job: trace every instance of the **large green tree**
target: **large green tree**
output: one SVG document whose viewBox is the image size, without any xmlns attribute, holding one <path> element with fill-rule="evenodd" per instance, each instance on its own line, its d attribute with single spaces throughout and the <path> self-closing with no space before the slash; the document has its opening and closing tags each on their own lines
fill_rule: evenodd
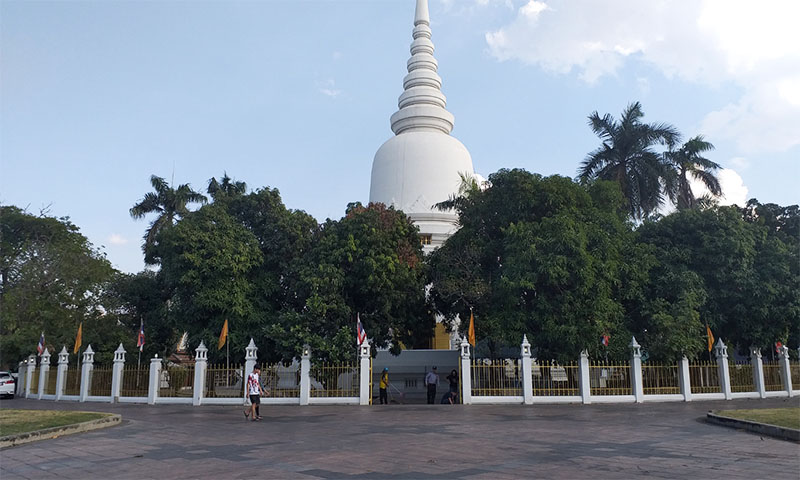
<svg viewBox="0 0 800 480">
<path fill-rule="evenodd" d="M 675 171 L 675 179 L 667 182 L 668 194 L 679 210 L 696 207 L 697 199 L 690 184 L 692 179 L 699 181 L 705 186 L 713 197 L 719 197 L 722 193 L 721 186 L 715 172 L 719 169 L 720 165 L 702 156 L 706 152 L 713 150 L 714 146 L 700 135 L 690 139 L 677 149 L 671 149 L 664 154 Z"/>
<path fill-rule="evenodd" d="M 662 204 L 665 198 L 664 187 L 673 174 L 663 155 L 653 149 L 656 144 L 666 145 L 677 144 L 679 132 L 672 125 L 661 123 L 642 123 L 644 114 L 640 103 L 636 102 L 627 106 L 618 122 L 609 113 L 601 117 L 595 110 L 589 117 L 589 124 L 592 130 L 602 141 L 602 145 L 587 156 L 578 171 L 579 177 L 585 181 L 597 179 L 614 181 L 618 183 L 626 199 L 629 212 L 634 219 L 641 219 L 655 212 Z"/>
<path fill-rule="evenodd" d="M 107 314 L 104 304 L 103 294 L 114 274 L 114 270 L 102 252 L 95 248 L 68 218 L 54 218 L 45 214 L 32 215 L 14 206 L 0 206 L 0 333 L 0 345 L 3 367 L 10 367 L 29 354 L 34 353 L 40 333 L 44 332 L 48 348 L 55 353 L 65 344 L 71 351 L 79 323 L 83 322 L 83 347 L 91 343 L 96 351 L 113 351 L 119 338 L 116 318 Z M 110 355 L 97 357 L 100 362 L 111 357 Z"/>
<path fill-rule="evenodd" d="M 189 213 L 188 204 L 193 203 L 205 203 L 207 200 L 205 196 L 191 189 L 189 184 L 181 184 L 177 189 L 170 186 L 166 180 L 153 174 L 150 180 L 154 191 L 146 193 L 143 198 L 132 207 L 129 212 L 134 219 L 140 219 L 151 213 L 157 213 L 156 217 L 150 224 L 143 237 L 144 241 L 142 247 L 145 263 L 149 265 L 159 264 L 158 241 L 158 234 L 173 225 L 179 219 Z"/>
<path fill-rule="evenodd" d="M 632 234 L 626 220 L 623 200 L 616 185 L 610 182 L 597 182 L 582 186 L 564 177 L 543 177 L 520 170 L 502 170 L 489 177 L 489 186 L 485 191 L 472 193 L 457 207 L 462 228 L 430 257 L 431 300 L 433 307 L 447 319 L 454 329 L 456 316 L 465 321 L 473 308 L 479 343 L 483 338 L 491 354 L 496 354 L 500 345 L 518 345 L 523 333 L 527 335 L 540 358 L 574 359 L 583 348 L 595 355 L 605 354 L 599 343 L 600 336 L 607 333 L 612 337 L 612 353 L 623 352 L 630 339 L 623 325 L 623 310 L 619 299 L 627 282 L 624 251 L 632 245 Z M 459 329 L 462 334 L 466 332 L 467 322 L 461 321 Z"/>
</svg>

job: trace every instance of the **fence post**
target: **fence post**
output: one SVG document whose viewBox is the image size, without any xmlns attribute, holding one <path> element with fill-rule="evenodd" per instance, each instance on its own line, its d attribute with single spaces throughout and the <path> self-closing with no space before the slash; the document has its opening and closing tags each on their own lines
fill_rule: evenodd
<svg viewBox="0 0 800 480">
<path fill-rule="evenodd" d="M 756 347 L 751 347 L 751 363 L 753 371 L 753 379 L 756 390 L 759 394 L 760 398 L 766 398 L 765 381 L 764 379 L 762 355 L 760 349 Z"/>
<path fill-rule="evenodd" d="M 58 353 L 57 367 L 56 394 L 55 400 L 60 400 L 63 395 L 68 368 L 69 356 L 65 346 L 62 346 L 62 350 Z"/>
<path fill-rule="evenodd" d="M 247 390 L 247 385 L 246 383 L 256 364 L 257 360 L 257 351 L 258 349 L 254 342 L 252 337 L 246 349 L 245 366 L 243 382 L 244 382 L 244 404 L 247 405 L 249 401 L 249 393 Z"/>
<path fill-rule="evenodd" d="M 203 395 L 204 395 L 205 384 L 207 365 L 207 356 L 208 350 L 203 341 L 200 344 L 195 350 L 196 354 L 195 359 L 193 392 L 193 405 L 197 406 L 202 404 Z"/>
<path fill-rule="evenodd" d="M 152 405 L 156 403 L 159 395 L 162 364 L 162 361 L 157 354 L 151 360 L 149 373 L 148 392 L 148 404 Z"/>
<path fill-rule="evenodd" d="M 786 390 L 789 397 L 791 397 L 793 388 L 791 377 L 791 374 L 789 358 L 789 350 L 787 346 L 784 345 L 779 348 L 779 353 L 780 369 L 783 380 L 784 389 Z"/>
<path fill-rule="evenodd" d="M 81 374 L 80 395 L 80 401 L 85 402 L 90 393 L 92 372 L 93 370 L 93 361 L 94 353 L 90 344 L 83 354 Z"/>
<path fill-rule="evenodd" d="M 305 344 L 303 347 L 301 359 L 301 368 L 300 391 L 300 405 L 308 405 L 310 396 L 310 359 L 311 351 L 309 345 Z"/>
<path fill-rule="evenodd" d="M 679 363 L 679 369 L 681 394 L 682 394 L 686 402 L 692 401 L 691 384 L 689 365 L 688 358 L 684 355 L 681 359 Z"/>
<path fill-rule="evenodd" d="M 27 373 L 28 368 L 27 365 L 27 360 L 19 361 L 18 368 L 18 375 L 17 380 L 15 386 L 15 396 L 24 396 Z"/>
<path fill-rule="evenodd" d="M 590 374 L 588 354 L 587 350 L 583 350 L 580 354 L 579 370 L 580 376 L 580 391 L 583 404 L 591 404 Z"/>
<path fill-rule="evenodd" d="M 524 404 L 529 405 L 533 404 L 532 366 L 531 353 L 531 346 L 525 334 L 521 346 L 522 371 L 523 377 L 523 392 Z"/>
<path fill-rule="evenodd" d="M 472 389 L 471 374 L 470 345 L 465 337 L 464 339 L 463 337 L 460 345 L 461 349 L 461 383 L 462 393 L 461 391 L 462 404 L 467 405 L 472 405 L 471 391 Z"/>
<path fill-rule="evenodd" d="M 371 368 L 370 364 L 371 358 L 371 347 L 368 341 L 364 341 L 359 349 L 360 363 L 360 399 L 359 401 L 360 405 L 369 405 L 372 394 L 371 383 Z"/>
<path fill-rule="evenodd" d="M 50 361 L 51 355 L 46 347 L 41 357 L 39 378 L 38 385 L 38 393 L 37 397 L 40 401 L 44 394 L 44 390 L 48 379 L 50 367 Z"/>
<path fill-rule="evenodd" d="M 31 397 L 32 387 L 31 385 L 33 372 L 35 371 L 36 367 L 36 356 L 30 355 L 27 360 L 27 368 L 25 374 L 26 374 L 25 389 L 24 394 L 25 398 Z"/>
<path fill-rule="evenodd" d="M 636 340 L 634 336 L 629 346 L 631 349 L 631 361 L 630 370 L 632 390 L 636 400 L 636 403 L 643 403 L 644 399 L 643 388 L 643 381 L 641 355 L 641 347 Z"/>
<path fill-rule="evenodd" d="M 714 348 L 718 366 L 719 379 L 721 390 L 724 395 L 726 400 L 732 400 L 731 389 L 728 360 L 727 347 L 721 339 L 721 337 Z"/>
<path fill-rule="evenodd" d="M 120 392 L 123 379 L 123 372 L 126 352 L 121 342 L 114 353 L 114 357 L 112 367 L 111 402 L 112 403 L 119 402 Z"/>
</svg>

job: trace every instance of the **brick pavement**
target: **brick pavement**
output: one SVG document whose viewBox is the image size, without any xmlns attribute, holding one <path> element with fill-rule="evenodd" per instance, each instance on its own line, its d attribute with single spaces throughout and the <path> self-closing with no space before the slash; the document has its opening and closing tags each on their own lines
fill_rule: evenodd
<svg viewBox="0 0 800 480">
<path fill-rule="evenodd" d="M 0 474 L 3 480 L 63 478 L 149 478 L 404 479 L 494 479 L 545 478 L 561 479 L 654 478 L 797 479 L 800 471 L 800 445 L 704 423 L 701 419 L 709 409 L 800 406 L 800 398 L 630 405 L 464 406 L 397 405 L 364 407 L 326 406 L 263 406 L 261 423 L 246 422 L 238 407 L 151 406 L 39 401 L 19 399 L 0 402 L 2 408 L 93 410 L 120 413 L 124 417 L 122 426 L 10 448 L 0 452 Z"/>
</svg>

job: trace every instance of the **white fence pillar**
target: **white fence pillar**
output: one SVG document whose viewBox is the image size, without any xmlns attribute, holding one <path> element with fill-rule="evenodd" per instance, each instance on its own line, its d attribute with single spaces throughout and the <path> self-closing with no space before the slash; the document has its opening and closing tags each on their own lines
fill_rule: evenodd
<svg viewBox="0 0 800 480">
<path fill-rule="evenodd" d="M 472 390 L 471 377 L 470 345 L 467 340 L 463 338 L 460 345 L 461 349 L 460 351 L 461 361 L 461 387 L 462 391 L 461 394 L 462 404 L 467 405 L 472 405 L 471 390 Z"/>
<path fill-rule="evenodd" d="M 306 344 L 303 348 L 301 359 L 301 368 L 300 391 L 300 405 L 308 405 L 310 396 L 310 358 L 311 352 L 310 347 Z"/>
<path fill-rule="evenodd" d="M 243 379 L 244 385 L 244 403 L 246 406 L 249 402 L 249 393 L 247 390 L 247 380 L 252 372 L 257 362 L 257 351 L 258 349 L 254 342 L 252 337 L 246 349 L 244 377 Z"/>
<path fill-rule="evenodd" d="M 779 349 L 779 353 L 780 371 L 782 376 L 784 388 L 787 392 L 788 396 L 791 397 L 793 393 L 793 387 L 792 383 L 790 366 L 789 355 L 789 350 L 787 346 L 783 345 Z"/>
<path fill-rule="evenodd" d="M 48 349 L 46 347 L 41 357 L 40 369 L 38 385 L 37 398 L 41 400 L 44 394 L 45 387 L 47 384 L 48 377 L 50 373 L 50 360 L 51 356 Z"/>
<path fill-rule="evenodd" d="M 25 388 L 27 377 L 27 372 L 28 368 L 26 359 L 18 363 L 18 376 L 15 385 L 15 396 L 24 396 L 25 392 Z"/>
<path fill-rule="evenodd" d="M 203 397 L 205 389 L 205 384 L 207 365 L 207 357 L 208 349 L 201 340 L 200 345 L 195 350 L 196 354 L 195 359 L 193 395 L 193 405 L 197 406 L 202 404 Z"/>
<path fill-rule="evenodd" d="M 80 395 L 80 401 L 85 402 L 90 393 L 93 367 L 94 352 L 93 351 L 91 345 L 89 345 L 83 354 L 81 374 Z"/>
<path fill-rule="evenodd" d="M 682 394 L 686 402 L 692 401 L 691 382 L 690 378 L 689 362 L 687 357 L 683 356 L 679 363 L 679 373 L 681 394 Z"/>
<path fill-rule="evenodd" d="M 643 381 L 641 355 L 641 347 L 633 336 L 631 343 L 629 346 L 631 350 L 631 358 L 630 371 L 632 391 L 637 403 L 643 403 L 644 399 L 643 386 Z"/>
<path fill-rule="evenodd" d="M 580 374 L 580 391 L 583 404 L 591 404 L 591 391 L 590 374 L 588 353 L 585 349 L 580 354 L 579 372 Z"/>
<path fill-rule="evenodd" d="M 162 364 L 162 359 L 158 358 L 157 353 L 154 358 L 151 359 L 149 374 L 148 389 L 148 404 L 154 405 L 159 397 Z"/>
<path fill-rule="evenodd" d="M 65 346 L 62 346 L 62 350 L 58 353 L 57 368 L 56 394 L 55 400 L 60 400 L 63 395 L 65 387 L 68 368 L 69 356 Z"/>
<path fill-rule="evenodd" d="M 728 360 L 727 347 L 720 338 L 714 348 L 718 367 L 718 373 L 721 390 L 724 395 L 726 400 L 732 399 Z"/>
<path fill-rule="evenodd" d="M 533 404 L 532 366 L 531 351 L 531 346 L 525 334 L 521 346 L 522 373 L 523 375 L 523 392 L 524 404 L 529 405 Z"/>
<path fill-rule="evenodd" d="M 369 405 L 372 396 L 371 379 L 371 347 L 368 341 L 364 341 L 359 349 L 360 365 L 360 390 L 359 401 L 360 405 Z"/>
<path fill-rule="evenodd" d="M 126 352 L 121 342 L 114 353 L 114 357 L 112 367 L 111 403 L 119 402 L 120 393 L 123 380 L 124 368 Z"/>
<path fill-rule="evenodd" d="M 25 387 L 24 396 L 27 398 L 31 397 L 33 389 L 31 384 L 32 382 L 32 376 L 36 368 L 36 356 L 30 355 L 27 360 L 27 365 L 25 383 Z"/>
<path fill-rule="evenodd" d="M 765 381 L 764 379 L 762 355 L 760 349 L 756 347 L 751 347 L 751 363 L 753 371 L 753 379 L 756 390 L 759 394 L 760 398 L 766 398 Z"/>
</svg>

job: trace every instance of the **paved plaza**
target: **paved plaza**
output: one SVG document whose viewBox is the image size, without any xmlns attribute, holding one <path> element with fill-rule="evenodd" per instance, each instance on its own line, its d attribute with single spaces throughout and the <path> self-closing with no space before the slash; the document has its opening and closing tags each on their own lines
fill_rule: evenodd
<svg viewBox="0 0 800 480">
<path fill-rule="evenodd" d="M 463 406 L 430 405 L 350 406 L 263 406 L 261 422 L 246 422 L 239 407 L 154 406 L 39 401 L 19 399 L 0 402 L 1 408 L 89 410 L 119 413 L 124 417 L 121 426 L 24 445 L 0 451 L 0 472 L 2 479 L 95 478 L 221 478 L 330 479 L 340 478 L 423 479 L 615 478 L 652 478 L 797 479 L 800 471 L 800 445 L 705 423 L 701 420 L 709 409 L 800 406 L 800 398 L 631 405 Z"/>
</svg>

